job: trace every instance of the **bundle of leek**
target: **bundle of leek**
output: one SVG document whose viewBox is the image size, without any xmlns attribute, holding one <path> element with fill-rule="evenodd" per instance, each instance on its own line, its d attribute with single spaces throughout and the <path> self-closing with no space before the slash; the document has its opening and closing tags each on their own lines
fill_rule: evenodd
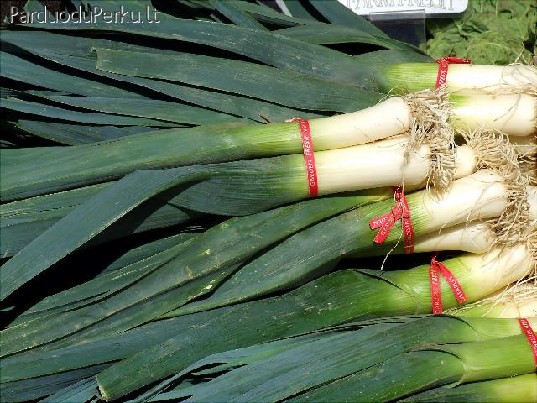
<svg viewBox="0 0 537 403">
<path fill-rule="evenodd" d="M 388 359 L 383 362 L 330 383 L 299 396 L 289 401 L 339 401 L 343 398 L 370 402 L 391 401 L 431 387 L 455 383 L 459 384 L 515 376 L 523 374 L 532 374 L 535 370 L 535 361 L 526 335 L 519 335 L 484 341 L 468 342 L 464 343 L 429 345 Z"/>
<path fill-rule="evenodd" d="M 108 181 L 119 178 L 134 170 L 219 162 L 256 157 L 298 153 L 303 153 L 300 131 L 296 122 L 230 127 L 203 126 L 178 133 L 173 129 L 132 135 L 123 139 L 87 145 L 48 148 L 1 150 L 2 184 L 1 194 L 4 201 L 11 200 Z M 404 133 L 417 126 L 420 131 L 429 131 L 437 123 L 428 119 L 431 115 L 445 123 L 451 117 L 453 126 L 467 129 L 487 128 L 501 130 L 508 134 L 527 136 L 535 132 L 536 106 L 537 98 L 527 95 L 504 95 L 495 97 L 479 95 L 460 95 L 450 101 L 455 105 L 452 112 L 445 92 L 426 91 L 421 94 L 411 94 L 403 98 L 391 98 L 372 107 L 354 113 L 309 120 L 311 139 L 314 149 L 318 151 L 362 144 Z"/>
<path fill-rule="evenodd" d="M 56 343 L 3 358 L 2 378 L 8 388 L 10 382 L 21 382 L 25 379 L 52 375 L 61 371 L 75 371 L 84 367 L 93 368 L 127 357 L 125 363 L 117 364 L 119 369 L 129 366 L 138 370 L 140 375 L 138 382 L 148 382 L 181 370 L 192 360 L 207 354 L 313 331 L 353 320 L 375 317 L 418 314 L 431 312 L 429 265 L 421 265 L 412 269 L 383 272 L 361 269 L 345 269 L 326 275 L 284 295 L 223 308 L 196 313 L 196 303 L 169 312 L 157 319 L 172 318 L 165 322 L 159 321 L 138 327 L 127 332 L 91 340 L 86 336 L 82 345 L 72 339 L 67 343 Z M 468 303 L 475 301 L 530 273 L 533 267 L 531 254 L 526 246 L 520 245 L 512 249 L 503 250 L 496 248 L 484 255 L 465 254 L 443 262 L 458 280 L 465 293 Z M 447 309 L 460 305 L 446 283 L 442 285 L 442 304 Z M 156 360 L 162 365 L 162 369 L 152 371 L 154 378 L 148 379 L 143 368 L 155 365 Z M 148 353 L 162 349 L 161 342 L 167 346 L 166 358 Z M 206 332 L 215 332 L 220 335 L 217 343 Z M 184 357 L 184 343 L 189 343 L 189 355 Z M 105 346 L 121 343 L 121 349 L 110 349 Z M 86 286 L 78 287 L 82 292 Z M 53 356 L 58 359 L 51 362 Z"/>
<path fill-rule="evenodd" d="M 446 188 L 453 179 L 466 175 L 483 166 L 491 167 L 504 165 L 502 158 L 509 164 L 517 158 L 506 143 L 504 136 L 495 132 L 485 132 L 470 136 L 466 145 L 453 147 L 453 132 L 445 125 L 439 125 L 440 136 L 436 129 L 425 133 L 426 139 L 418 139 L 421 134 L 410 137 L 401 135 L 367 144 L 339 149 L 316 152 L 316 194 L 321 195 L 404 184 L 407 191 L 431 185 L 437 190 Z M 140 232 L 181 223 L 199 216 L 199 212 L 234 216 L 254 213 L 306 198 L 311 195 L 308 184 L 311 178 L 301 155 L 295 154 L 269 158 L 237 161 L 227 163 L 192 166 L 184 174 L 178 172 L 173 189 L 139 208 L 97 239 L 98 244 L 133 232 Z M 114 185 L 109 182 L 52 194 L 39 196 L 11 202 L 0 206 L 0 215 L 2 219 L 2 254 L 11 257 L 38 235 L 83 203 Z M 192 182 L 192 172 L 198 172 L 197 180 Z M 368 175 L 373 170 L 378 175 Z"/>
</svg>

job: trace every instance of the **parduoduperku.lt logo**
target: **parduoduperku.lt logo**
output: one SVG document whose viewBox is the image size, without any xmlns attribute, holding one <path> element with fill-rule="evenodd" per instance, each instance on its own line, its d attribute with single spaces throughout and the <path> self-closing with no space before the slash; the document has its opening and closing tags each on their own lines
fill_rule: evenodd
<svg viewBox="0 0 537 403">
<path fill-rule="evenodd" d="M 151 6 L 147 6 L 145 10 L 131 10 L 123 5 L 119 5 L 116 10 L 105 9 L 97 6 L 91 7 L 84 7 L 80 6 L 74 11 L 67 11 L 51 12 L 45 5 L 42 10 L 36 11 L 27 11 L 11 6 L 8 18 L 9 23 L 17 22 L 21 24 L 65 24 L 69 23 L 80 24 L 156 24 L 160 23 L 157 10 Z"/>
</svg>

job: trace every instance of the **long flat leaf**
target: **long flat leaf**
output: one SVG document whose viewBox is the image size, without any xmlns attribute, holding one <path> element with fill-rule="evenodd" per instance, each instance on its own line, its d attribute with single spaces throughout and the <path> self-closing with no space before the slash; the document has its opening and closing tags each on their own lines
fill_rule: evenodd
<svg viewBox="0 0 537 403">
<path fill-rule="evenodd" d="M 76 208 L 90 199 L 112 183 L 105 183 L 46 195 L 33 197 L 4 204 L 0 206 L 0 232 L 2 240 L 0 247 L 1 255 L 5 257 L 13 256 L 34 239 Z M 89 246 L 93 247 L 116 239 L 126 237 L 132 234 L 137 234 L 160 228 L 165 228 L 190 221 L 201 214 L 182 208 L 166 197 L 160 196 L 145 203 L 92 242 Z"/>
<path fill-rule="evenodd" d="M 106 187 L 107 185 L 101 184 L 65 192 L 25 199 L 20 201 L 10 203 L 6 203 L 0 206 L 0 212 L 1 222 L 0 226 L 2 242 L 1 249 L 3 257 L 11 256 L 49 227 L 55 222 L 70 212 L 84 201 L 92 197 Z"/>
<path fill-rule="evenodd" d="M 99 397 L 98 386 L 94 378 L 89 377 L 58 391 L 52 395 L 42 400 L 43 403 L 47 402 L 50 403 L 88 402 L 93 399 Z"/>
<path fill-rule="evenodd" d="M 71 94 L 75 94 L 92 96 L 131 97 L 141 97 L 141 95 L 123 90 L 120 88 L 104 84 L 100 82 L 86 79 L 47 68 L 31 62 L 9 53 L 2 51 L 0 53 L 0 75 L 13 80 L 51 89 Z"/>
<path fill-rule="evenodd" d="M 18 317 L 9 326 L 14 326 L 40 314 L 71 310 L 101 300 L 125 287 L 129 284 L 139 279 L 144 275 L 168 261 L 178 250 L 184 248 L 187 242 L 198 234 L 192 233 L 181 233 L 172 237 L 161 239 L 134 249 L 130 250 L 108 266 L 95 279 L 53 295 L 42 300 Z"/>
<path fill-rule="evenodd" d="M 323 23 L 316 20 L 306 13 L 302 14 L 303 18 L 296 16 L 290 16 L 275 10 L 274 9 L 263 4 L 257 4 L 244 1 L 233 1 L 232 3 L 238 8 L 252 16 L 258 21 L 281 27 L 288 27 L 305 24 L 314 24 L 318 25 Z M 293 1 L 295 5 L 299 2 Z"/>
<path fill-rule="evenodd" d="M 164 238 L 159 239 L 129 250 L 112 262 L 104 269 L 102 273 L 111 272 L 132 264 L 161 252 L 175 245 L 184 243 L 198 236 L 202 231 L 197 230 L 197 232 L 183 232 Z"/>
<path fill-rule="evenodd" d="M 244 12 L 232 2 L 220 0 L 213 0 L 213 3 L 216 11 L 217 11 L 223 15 L 236 25 L 247 28 L 262 30 L 267 30 L 263 25 L 258 22 L 253 18 Z"/>
<path fill-rule="evenodd" d="M 197 105 L 230 114 L 244 117 L 258 121 L 262 121 L 258 114 L 262 114 L 269 117 L 271 121 L 283 121 L 292 116 L 314 117 L 321 116 L 317 113 L 294 109 L 259 100 L 227 93 L 220 92 L 176 84 L 159 80 L 154 80 L 145 78 L 125 76 L 110 73 L 95 69 L 95 61 L 82 57 L 48 53 L 42 56 L 62 64 L 66 64 L 81 70 L 98 74 L 117 81 L 130 83 L 139 86 L 143 89 L 147 89 Z"/>
<path fill-rule="evenodd" d="M 273 32 L 303 41 L 307 43 L 329 45 L 327 44 L 361 43 L 379 46 L 389 50 L 404 50 L 410 53 L 419 53 L 417 49 L 411 45 L 381 36 L 376 36 L 353 28 L 337 25 L 325 24 L 321 26 L 313 25 L 302 25 L 278 30 Z"/>
<path fill-rule="evenodd" d="M 195 180 L 200 178 L 200 173 L 186 169 L 160 171 L 138 171 L 124 178 L 95 196 L 86 203 L 77 208 L 35 239 L 16 255 L 0 268 L 0 281 L 2 285 L 0 292 L 1 299 L 4 299 L 21 286 L 85 243 L 147 199 L 187 179 Z"/>
<path fill-rule="evenodd" d="M 158 53 L 145 53 L 103 49 L 97 49 L 97 68 L 103 70 L 119 74 L 184 82 L 193 85 L 211 88 L 257 98 L 292 107 L 313 110 L 345 112 L 354 111 L 375 104 L 384 96 L 374 92 L 361 90 L 358 85 L 331 83 L 324 80 L 310 78 L 285 70 L 240 61 L 188 54 L 163 56 Z"/>
<path fill-rule="evenodd" d="M 94 374 L 103 369 L 106 365 L 101 365 L 88 368 L 83 368 L 76 370 L 37 378 L 5 383 L 0 383 L 0 397 L 2 401 L 9 402 L 25 402 L 30 401 L 54 394 L 78 381 Z"/>
<path fill-rule="evenodd" d="M 139 118 L 101 113 L 81 112 L 71 110 L 40 103 L 20 100 L 15 98 L 9 98 L 0 100 L 0 107 L 23 113 L 47 118 L 80 123 L 123 126 L 171 127 L 173 127 L 174 123 L 150 119 Z"/>
<path fill-rule="evenodd" d="M 151 131 L 153 129 L 149 127 L 133 126 L 125 126 L 121 127 L 113 126 L 101 126 L 64 123 L 48 122 L 34 120 L 22 119 L 16 122 L 16 126 L 20 129 L 35 136 L 54 141 L 61 144 L 68 145 L 86 144 L 113 139 L 126 136 L 133 134 Z"/>
<path fill-rule="evenodd" d="M 142 118 L 157 119 L 160 121 L 177 123 L 182 124 L 211 124 L 239 120 L 229 115 L 197 107 L 174 102 L 145 99 L 113 98 L 97 97 L 78 97 L 56 96 L 50 96 L 46 99 L 75 107 L 98 111 L 109 114 L 116 114 L 128 116 L 136 116 Z"/>
</svg>

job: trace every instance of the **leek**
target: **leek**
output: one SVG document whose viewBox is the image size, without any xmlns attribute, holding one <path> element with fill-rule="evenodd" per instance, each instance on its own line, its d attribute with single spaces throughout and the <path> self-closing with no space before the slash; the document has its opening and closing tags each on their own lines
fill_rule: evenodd
<svg viewBox="0 0 537 403">
<path fill-rule="evenodd" d="M 219 162 L 256 157 L 298 153 L 302 153 L 302 144 L 298 124 L 294 122 L 233 127 L 225 126 L 203 126 L 178 132 L 174 128 L 153 132 L 136 134 L 115 140 L 80 146 L 9 150 L 1 150 L 2 185 L 1 194 L 3 201 L 12 200 L 116 179 L 134 170 Z M 418 130 L 429 131 L 439 122 L 426 121 L 424 110 L 444 121 L 449 117 L 449 109 L 442 115 L 436 108 L 444 107 L 445 97 L 426 92 L 422 94 L 411 94 L 404 99 L 395 97 L 358 112 L 309 121 L 314 149 L 318 151 L 366 143 L 404 133 L 418 125 Z M 482 127 L 483 123 L 472 117 L 488 110 L 494 111 L 487 120 L 490 129 L 496 129 L 521 135 L 523 130 L 527 130 L 529 135 L 535 132 L 535 115 L 537 98 L 512 99 L 507 96 L 489 97 L 486 102 L 480 98 L 474 102 L 471 95 L 466 97 L 462 95 L 453 100 L 455 112 L 459 103 L 460 119 L 455 113 L 450 117 L 459 126 L 469 129 Z"/>
<path fill-rule="evenodd" d="M 506 66 L 462 64 L 450 64 L 446 78 L 446 86 L 449 91 L 458 91 L 462 90 L 495 92 L 499 91 L 510 92 L 515 92 L 537 87 L 537 68 L 529 65 L 510 65 Z M 396 88 L 414 92 L 435 87 L 438 71 L 438 65 L 434 63 L 400 63 L 386 66 L 379 75 L 383 88 L 387 89 Z"/>
<path fill-rule="evenodd" d="M 489 166 L 501 166 L 506 164 L 501 159 L 517 159 L 508 148 L 507 140 L 500 136 L 493 137 L 479 133 L 468 140 L 470 144 L 452 148 L 450 140 L 428 139 L 420 145 L 404 136 L 398 136 L 368 144 L 341 149 L 321 151 L 316 154 L 318 195 L 404 184 L 407 191 L 434 184 L 436 191 L 447 187 L 452 180 L 472 173 L 483 160 L 491 159 Z M 95 241 L 100 242 L 122 237 L 129 229 L 135 233 L 182 223 L 197 216 L 197 212 L 235 216 L 255 213 L 309 197 L 308 178 L 303 157 L 299 155 L 286 155 L 277 157 L 192 167 L 209 177 L 175 191 L 167 201 L 164 194 L 135 211 Z M 4 256 L 13 255 L 34 238 L 85 201 L 106 188 L 108 183 L 14 201 L 0 206 L 1 228 L 3 240 L 2 249 Z M 496 154 L 503 155 L 498 160 L 494 160 Z M 376 171 L 377 175 L 369 175 L 370 171 Z"/>
<path fill-rule="evenodd" d="M 483 94 L 473 94 L 469 97 L 461 94 L 450 94 L 450 101 L 454 103 L 450 122 L 457 129 L 473 130 L 477 128 L 486 128 L 499 130 L 511 136 L 518 136 L 527 137 L 537 135 L 537 111 L 536 96 L 527 94 L 508 94 L 498 95 L 493 98 L 496 102 L 492 103 L 487 102 L 491 95 Z M 456 99 L 461 95 L 465 101 L 459 103 Z M 478 107 L 482 104 L 482 108 Z"/>
<path fill-rule="evenodd" d="M 531 273 L 535 263 L 531 253 L 526 246 L 519 245 L 513 248 L 495 248 L 484 254 L 465 254 L 460 257 L 446 260 L 445 264 L 457 279 L 461 280 L 461 287 L 470 289 L 468 298 L 475 301 Z M 429 265 L 422 265 L 413 269 L 397 271 L 377 272 L 364 270 L 364 273 L 376 278 L 385 280 L 406 292 L 401 294 L 386 292 L 386 302 L 378 305 L 382 293 L 381 288 L 377 289 L 371 284 L 370 296 L 367 291 L 363 298 L 375 301 L 375 306 L 367 306 L 368 314 L 383 315 L 383 311 L 393 302 L 391 314 L 401 314 L 424 313 L 430 311 L 429 281 L 427 276 Z M 195 301 L 175 310 L 168 312 L 164 317 L 171 317 L 214 308 L 254 297 L 236 287 L 228 286 L 224 283 L 207 299 L 200 301 Z M 455 299 L 447 287 L 443 291 L 443 295 L 450 295 L 448 304 L 456 305 Z M 412 295 L 413 300 L 407 300 L 405 293 Z M 364 293 L 357 288 L 356 295 Z M 471 294 L 479 288 L 478 294 Z M 231 278 L 230 284 L 235 280 Z"/>
<path fill-rule="evenodd" d="M 34 239 L 85 202 L 112 184 L 111 182 L 95 185 L 49 194 L 37 196 L 10 202 L 0 205 L 0 236 L 2 240 L 0 247 L 0 257 L 12 257 Z M 198 213 L 177 207 L 172 200 L 167 200 L 166 194 L 155 197 L 152 201 L 141 206 L 108 231 L 95 238 L 91 246 L 94 246 L 133 234 L 137 234 L 160 228 L 164 228 L 190 221 L 200 216 Z"/>
<path fill-rule="evenodd" d="M 428 265 L 421 265 L 412 269 L 382 272 L 362 269 L 336 271 L 280 296 L 186 315 L 190 311 L 195 311 L 196 302 L 163 316 L 171 319 L 155 321 L 123 333 L 90 339 L 84 336 L 7 357 L 2 360 L 2 377 L 4 382 L 13 382 L 28 378 L 107 363 L 136 354 L 141 349 L 146 349 L 119 366 L 137 370 L 138 366 L 150 368 L 155 377 L 148 380 L 142 367 L 139 382 L 148 382 L 178 371 L 188 364 L 185 359 L 198 358 L 210 353 L 300 334 L 350 321 L 373 317 L 427 313 L 431 311 L 431 304 Z M 466 254 L 443 262 L 456 277 L 467 294 L 468 302 L 475 301 L 526 275 L 531 268 L 529 250 L 521 245 L 513 249 L 496 249 L 484 255 Z M 442 281 L 442 295 L 445 308 L 456 307 L 458 303 L 446 283 Z M 166 350 L 165 357 L 155 356 L 152 351 Z M 108 349 L 109 345 L 118 345 L 116 349 Z M 214 334 L 220 335 L 216 340 Z"/>
</svg>

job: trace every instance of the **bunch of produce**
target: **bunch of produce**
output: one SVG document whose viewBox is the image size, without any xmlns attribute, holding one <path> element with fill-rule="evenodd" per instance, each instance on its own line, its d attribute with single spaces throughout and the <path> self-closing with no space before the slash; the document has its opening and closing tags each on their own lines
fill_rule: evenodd
<svg viewBox="0 0 537 403">
<path fill-rule="evenodd" d="M 531 0 L 468 0 L 466 11 L 461 15 L 449 18 L 429 18 L 426 24 L 427 30 L 431 37 L 423 46 L 431 56 L 440 58 L 453 53 L 460 57 L 471 57 L 477 64 L 504 64 L 521 63 L 530 64 L 535 60 L 537 33 L 537 5 Z"/>
<path fill-rule="evenodd" d="M 537 282 L 537 69 L 529 65 L 477 65 L 453 57 L 435 61 L 414 47 L 391 38 L 334 0 L 280 1 L 280 10 L 255 1 L 223 0 L 130 1 L 123 6 L 146 23 L 107 22 L 96 18 L 86 25 L 73 20 L 97 6 L 115 13 L 117 2 L 70 2 L 71 23 L 32 21 L 27 17 L 44 9 L 38 1 L 28 1 L 18 23 L 1 29 L 2 106 L 7 118 L 0 153 L 1 308 L 7 319 L 0 334 L 0 397 L 5 402 L 190 401 L 501 401 L 532 402 L 537 398 Z"/>
</svg>

